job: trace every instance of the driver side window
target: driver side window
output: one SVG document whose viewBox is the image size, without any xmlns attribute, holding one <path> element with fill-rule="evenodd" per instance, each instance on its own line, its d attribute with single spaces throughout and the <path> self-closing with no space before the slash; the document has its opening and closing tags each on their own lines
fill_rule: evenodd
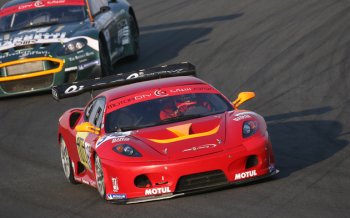
<svg viewBox="0 0 350 218">
<path fill-rule="evenodd" d="M 99 128 L 101 127 L 103 117 L 103 113 L 105 106 L 105 98 L 101 97 L 101 98 L 96 99 L 92 102 L 86 107 L 85 116 L 85 121 L 86 121 L 90 123 Z"/>
<path fill-rule="evenodd" d="M 108 0 L 91 0 L 93 1 L 89 1 L 91 10 L 91 12 L 93 16 L 100 12 L 101 7 L 108 6 Z"/>
</svg>

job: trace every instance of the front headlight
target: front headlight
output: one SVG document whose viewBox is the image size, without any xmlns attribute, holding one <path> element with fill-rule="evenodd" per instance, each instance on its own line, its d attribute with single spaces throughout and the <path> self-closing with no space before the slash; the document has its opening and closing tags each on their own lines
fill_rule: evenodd
<svg viewBox="0 0 350 218">
<path fill-rule="evenodd" d="M 64 44 L 63 46 L 65 53 L 65 54 L 69 54 L 75 52 L 76 52 L 82 49 L 87 45 L 87 41 L 84 39 L 75 39 L 77 40 L 73 40 Z"/>
<path fill-rule="evenodd" d="M 113 151 L 114 151 L 119 154 L 126 155 L 124 156 L 137 157 L 142 157 L 142 155 L 135 149 L 131 146 L 127 144 L 119 144 L 121 145 L 117 145 L 113 147 Z"/>
<path fill-rule="evenodd" d="M 243 123 L 242 132 L 243 138 L 247 138 L 251 136 L 256 133 L 257 129 L 258 129 L 258 125 L 257 121 L 253 121 L 249 120 L 251 121 L 246 121 Z"/>
</svg>

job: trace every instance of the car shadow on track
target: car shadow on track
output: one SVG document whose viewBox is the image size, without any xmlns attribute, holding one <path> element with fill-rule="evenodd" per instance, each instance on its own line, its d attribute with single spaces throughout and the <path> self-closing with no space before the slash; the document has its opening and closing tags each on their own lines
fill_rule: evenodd
<svg viewBox="0 0 350 218">
<path fill-rule="evenodd" d="M 184 48 L 191 49 L 191 44 L 198 44 L 205 41 L 209 41 L 205 37 L 211 33 L 215 27 L 213 23 L 224 22 L 233 20 L 243 16 L 243 13 L 236 13 L 238 14 L 227 15 L 201 19 L 168 23 L 146 26 L 140 26 L 141 33 L 140 40 L 140 49 L 141 53 L 139 59 L 133 62 L 123 61 L 123 60 L 115 64 L 116 73 L 121 73 L 139 69 L 142 69 L 160 65 L 166 63 L 179 56 L 179 54 Z M 178 61 L 191 61 L 191 58 L 197 56 L 194 52 L 190 57 L 182 56 L 183 59 Z"/>
<path fill-rule="evenodd" d="M 218 22 L 232 20 L 240 17 L 244 14 L 242 13 L 237 13 L 235 14 L 227 15 L 212 17 L 201 19 L 194 20 L 182 21 L 177 22 L 169 23 L 154 25 L 144 26 L 140 27 L 140 30 L 143 31 L 151 31 L 169 28 L 182 27 L 186 26 L 190 26 L 199 24 L 208 23 Z"/>
<path fill-rule="evenodd" d="M 303 117 L 311 115 L 315 116 L 330 112 L 333 108 L 327 107 L 313 109 L 265 117 L 268 127 L 276 159 L 277 168 L 281 171 L 277 178 L 287 177 L 294 172 L 323 161 L 331 157 L 348 145 L 348 141 L 339 139 L 343 129 L 341 122 L 326 120 L 318 120 L 314 119 L 310 120 L 294 121 L 289 121 L 286 119 Z"/>
</svg>

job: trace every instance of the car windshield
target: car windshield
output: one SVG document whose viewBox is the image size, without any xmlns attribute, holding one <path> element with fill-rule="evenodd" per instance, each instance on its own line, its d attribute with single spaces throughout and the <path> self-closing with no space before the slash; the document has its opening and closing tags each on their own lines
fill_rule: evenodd
<svg viewBox="0 0 350 218">
<path fill-rule="evenodd" d="M 127 131 L 160 125 L 182 121 L 202 117 L 223 113 L 227 111 L 233 110 L 232 105 L 219 94 L 211 93 L 198 93 L 194 94 L 186 94 L 173 96 L 169 96 L 141 102 L 129 105 L 130 106 L 123 107 L 111 112 L 106 115 L 105 126 L 106 132 Z"/>
<path fill-rule="evenodd" d="M 37 8 L 30 10 L 24 10 L 13 13 L 6 16 L 0 16 L 0 32 L 5 32 L 37 27 L 57 24 L 83 21 L 86 17 L 85 7 L 81 6 L 58 6 L 54 7 L 49 7 Z"/>
</svg>

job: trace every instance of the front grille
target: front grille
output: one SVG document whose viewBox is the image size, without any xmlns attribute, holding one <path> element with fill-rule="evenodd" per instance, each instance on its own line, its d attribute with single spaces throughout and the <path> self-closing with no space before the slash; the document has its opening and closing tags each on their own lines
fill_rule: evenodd
<svg viewBox="0 0 350 218">
<path fill-rule="evenodd" d="M 40 57 L 38 58 L 31 58 L 12 61 L 13 62 L 0 63 L 0 69 L 3 76 L 1 77 L 10 77 L 7 79 L 5 79 L 5 81 L 18 79 L 18 75 L 22 75 L 34 73 L 38 73 L 42 75 L 54 73 L 56 73 L 62 70 L 64 64 L 62 60 L 49 57 Z M 4 81 L 4 79 L 0 78 L 0 80 Z M 10 78 L 12 75 L 14 79 Z"/>
<path fill-rule="evenodd" d="M 43 61 L 32 61 L 34 62 L 30 62 L 19 64 L 11 65 L 6 67 L 6 71 L 8 76 L 18 75 L 23 74 L 29 73 L 38 72 L 45 70 Z"/>
<path fill-rule="evenodd" d="M 216 171 L 212 171 L 184 176 L 181 177 L 178 182 L 177 185 L 175 192 L 179 193 L 180 192 L 185 192 L 192 191 L 214 187 L 222 185 L 226 185 L 228 184 L 227 179 L 223 172 L 220 170 L 214 170 Z"/>
<path fill-rule="evenodd" d="M 48 75 L 37 77 L 30 78 L 18 80 L 2 82 L 0 84 L 1 88 L 7 93 L 12 93 L 29 91 L 33 91 L 39 89 L 48 88 L 52 86 L 53 80 L 53 74 L 49 74 L 51 75 Z"/>
</svg>

